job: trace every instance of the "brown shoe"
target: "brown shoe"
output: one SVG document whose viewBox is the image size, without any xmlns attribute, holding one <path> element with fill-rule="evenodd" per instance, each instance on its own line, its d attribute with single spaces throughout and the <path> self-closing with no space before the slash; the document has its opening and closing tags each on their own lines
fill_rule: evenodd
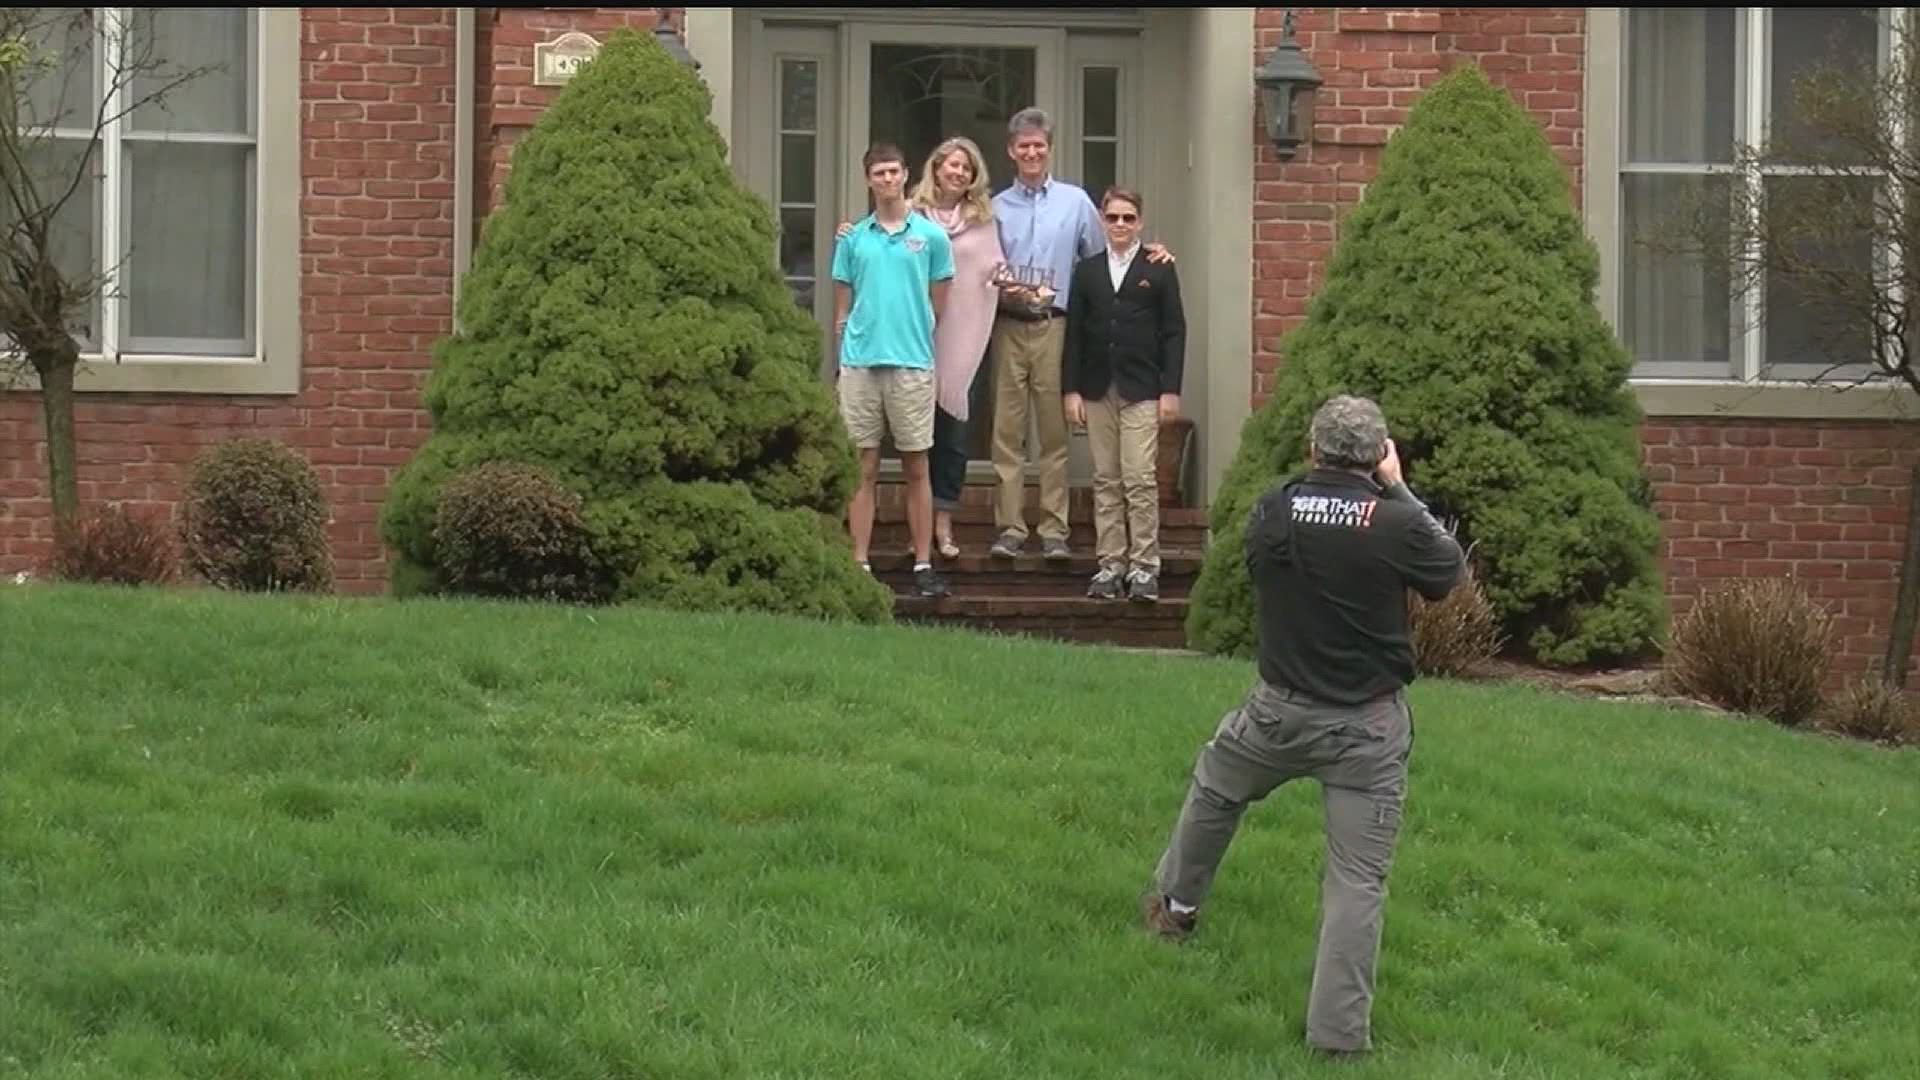
<svg viewBox="0 0 1920 1080">
<path fill-rule="evenodd" d="M 1140 898 L 1143 923 L 1146 930 L 1160 937 L 1177 942 L 1185 940 L 1195 932 L 1197 924 L 1197 912 L 1176 913 L 1168 905 L 1165 897 L 1156 891 L 1149 891 Z"/>
</svg>

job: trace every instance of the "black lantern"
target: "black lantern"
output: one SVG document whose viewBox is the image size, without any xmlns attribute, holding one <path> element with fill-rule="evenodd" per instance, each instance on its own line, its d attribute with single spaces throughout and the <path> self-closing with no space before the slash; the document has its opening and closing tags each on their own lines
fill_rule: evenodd
<svg viewBox="0 0 1920 1080">
<path fill-rule="evenodd" d="M 657 41 L 675 60 L 697 72 L 701 69 L 699 63 L 684 46 L 681 36 L 661 17 L 652 30 Z"/>
<path fill-rule="evenodd" d="M 1315 92 L 1324 80 L 1294 38 L 1294 12 L 1289 8 L 1283 18 L 1283 35 L 1255 76 L 1265 114 L 1268 135 L 1280 157 L 1291 158 L 1311 133 Z"/>
</svg>

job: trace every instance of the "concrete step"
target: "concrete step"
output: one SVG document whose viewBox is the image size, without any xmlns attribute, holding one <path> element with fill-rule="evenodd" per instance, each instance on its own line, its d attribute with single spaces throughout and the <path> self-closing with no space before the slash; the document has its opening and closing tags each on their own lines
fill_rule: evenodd
<svg viewBox="0 0 1920 1080">
<path fill-rule="evenodd" d="M 986 595 L 966 596 L 956 595 L 935 600 L 907 595 L 896 596 L 894 615 L 901 622 L 962 627 L 979 631 L 1026 635 L 1056 640 L 1128 646 L 1177 649 L 1185 646 L 1186 597 L 1164 598 L 1153 604 L 1096 600 L 1082 596 L 1052 597 Z"/>
</svg>

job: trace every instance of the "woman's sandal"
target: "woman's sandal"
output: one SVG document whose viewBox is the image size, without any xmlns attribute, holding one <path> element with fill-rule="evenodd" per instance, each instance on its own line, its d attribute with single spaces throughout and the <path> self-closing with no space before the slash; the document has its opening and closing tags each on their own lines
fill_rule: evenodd
<svg viewBox="0 0 1920 1080">
<path fill-rule="evenodd" d="M 950 536 L 936 537 L 936 546 L 942 557 L 950 560 L 958 557 L 960 553 L 959 549 Z"/>
</svg>

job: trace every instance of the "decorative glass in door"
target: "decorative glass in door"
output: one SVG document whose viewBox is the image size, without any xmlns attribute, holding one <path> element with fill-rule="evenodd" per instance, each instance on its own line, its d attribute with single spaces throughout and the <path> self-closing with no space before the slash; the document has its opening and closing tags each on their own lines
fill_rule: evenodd
<svg viewBox="0 0 1920 1080">
<path fill-rule="evenodd" d="M 1013 164 L 1004 151 L 1008 119 L 1036 101 L 1037 51 L 1031 48 L 952 45 L 874 44 L 871 48 L 869 140 L 896 142 L 908 158 L 910 187 L 918 182 L 926 158 L 944 138 L 961 134 L 978 144 L 988 164 L 990 190 L 999 192 L 1013 181 Z"/>
</svg>

